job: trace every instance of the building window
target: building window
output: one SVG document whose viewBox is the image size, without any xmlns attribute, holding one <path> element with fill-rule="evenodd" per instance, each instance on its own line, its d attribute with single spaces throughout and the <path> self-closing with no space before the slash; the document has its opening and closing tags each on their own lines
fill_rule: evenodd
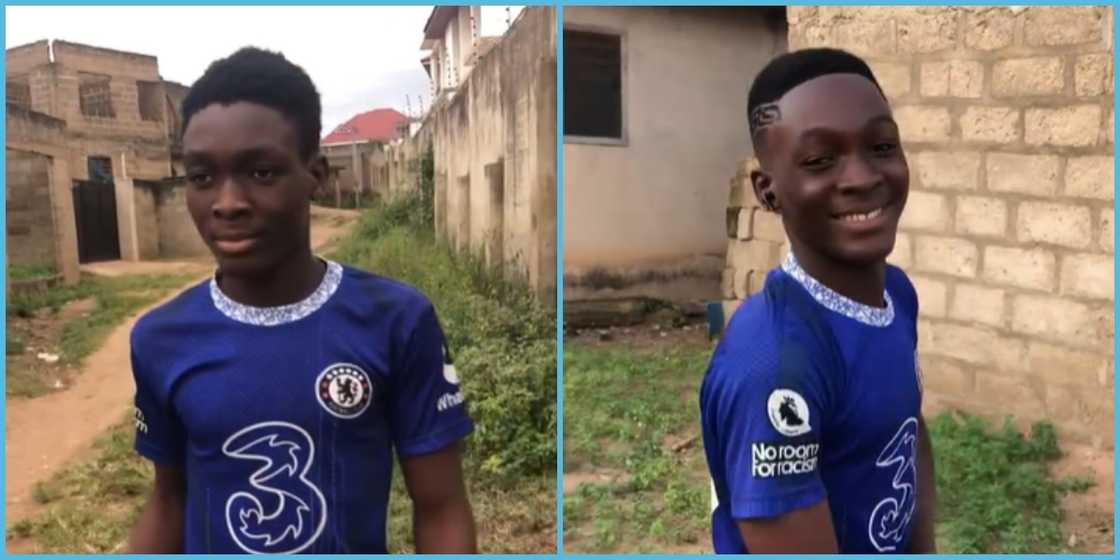
<svg viewBox="0 0 1120 560">
<path fill-rule="evenodd" d="M 31 107 L 31 94 L 29 82 L 25 79 L 15 78 L 6 81 L 6 85 L 7 97 L 6 102 L 29 110 Z"/>
<path fill-rule="evenodd" d="M 106 157 L 87 157 L 87 168 L 90 182 L 106 183 L 113 182 L 112 163 L 110 158 Z"/>
<path fill-rule="evenodd" d="M 623 140 L 622 93 L 621 35 L 564 29 L 564 135 L 571 136 Z"/>
<path fill-rule="evenodd" d="M 79 82 L 80 109 L 83 115 L 89 116 L 115 118 L 111 99 L 110 77 L 102 75 L 79 73 Z"/>
<path fill-rule="evenodd" d="M 139 113 L 142 120 L 147 121 L 162 122 L 162 89 L 159 83 L 138 81 L 137 86 L 138 95 L 137 98 Z"/>
</svg>

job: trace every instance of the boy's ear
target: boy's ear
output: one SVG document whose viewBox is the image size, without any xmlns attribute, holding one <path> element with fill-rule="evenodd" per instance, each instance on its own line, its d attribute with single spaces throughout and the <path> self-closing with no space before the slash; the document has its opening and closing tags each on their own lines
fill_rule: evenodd
<svg viewBox="0 0 1120 560">
<path fill-rule="evenodd" d="M 768 173 L 757 167 L 750 171 L 750 178 L 755 195 L 761 206 L 768 211 L 775 212 L 779 211 L 780 207 L 777 197 L 774 191 L 773 179 Z"/>
</svg>

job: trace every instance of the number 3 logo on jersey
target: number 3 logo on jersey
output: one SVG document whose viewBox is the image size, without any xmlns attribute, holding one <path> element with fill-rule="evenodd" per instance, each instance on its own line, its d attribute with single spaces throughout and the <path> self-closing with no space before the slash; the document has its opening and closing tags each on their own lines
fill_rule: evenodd
<svg viewBox="0 0 1120 560">
<path fill-rule="evenodd" d="M 246 487 L 230 496 L 226 503 L 226 523 L 232 539 L 244 551 L 250 553 L 298 553 L 313 544 L 325 528 L 327 502 L 321 490 L 307 477 L 315 457 L 314 442 L 306 431 L 294 424 L 278 421 L 270 421 L 251 425 L 230 436 L 223 445 L 222 452 L 230 458 L 257 463 L 257 468 L 248 478 Z"/>
</svg>

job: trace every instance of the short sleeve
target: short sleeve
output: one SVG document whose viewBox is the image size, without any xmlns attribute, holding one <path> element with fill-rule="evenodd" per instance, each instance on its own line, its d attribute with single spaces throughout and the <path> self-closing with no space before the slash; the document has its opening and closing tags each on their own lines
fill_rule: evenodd
<svg viewBox="0 0 1120 560">
<path fill-rule="evenodd" d="M 159 372 L 153 371 L 149 364 L 142 359 L 137 347 L 137 338 L 134 331 L 131 341 L 131 363 L 136 389 L 134 402 L 135 448 L 140 455 L 158 464 L 177 465 L 184 463 L 186 442 L 185 431 L 170 402 L 168 391 L 164 391 L 156 376 Z"/>
<path fill-rule="evenodd" d="M 467 413 L 463 394 L 451 351 L 448 347 L 433 306 L 427 302 L 407 339 L 406 348 L 398 366 L 393 373 L 392 394 L 390 407 L 394 438 L 399 454 L 407 457 L 435 452 L 473 432 L 473 423 Z"/>
<path fill-rule="evenodd" d="M 755 345 L 755 352 L 724 353 L 713 358 L 702 392 L 701 406 L 705 433 L 714 440 L 708 461 L 718 461 L 724 478 L 731 517 L 735 519 L 770 518 L 812 505 L 827 497 L 819 469 L 821 435 L 828 420 L 831 399 L 820 370 L 804 345 L 790 338 L 779 342 Z"/>
</svg>

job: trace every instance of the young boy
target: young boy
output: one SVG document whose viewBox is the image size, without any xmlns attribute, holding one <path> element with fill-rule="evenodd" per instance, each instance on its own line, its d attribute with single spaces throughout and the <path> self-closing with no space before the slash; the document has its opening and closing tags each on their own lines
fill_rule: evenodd
<svg viewBox="0 0 1120 560">
<path fill-rule="evenodd" d="M 897 127 L 883 93 L 866 63 L 850 54 L 828 48 L 792 52 L 774 59 L 757 77 L 749 93 L 750 130 L 761 169 L 750 173 L 754 191 L 765 210 L 780 213 L 792 251 L 781 267 L 768 273 L 763 290 L 746 301 L 733 317 L 711 360 L 700 395 L 704 445 L 717 503 L 712 515 L 712 539 L 717 553 L 875 553 L 934 552 L 933 523 L 934 492 L 931 449 L 921 414 L 921 385 L 916 344 L 917 295 L 903 271 L 884 263 L 894 244 L 898 221 L 907 199 L 909 174 Z"/>
<path fill-rule="evenodd" d="M 328 166 L 319 152 L 320 97 L 307 74 L 278 54 L 248 47 L 212 64 L 184 99 L 182 143 L 187 180 L 187 205 L 200 235 L 217 259 L 217 274 L 142 317 L 131 334 L 132 363 L 136 386 L 136 450 L 155 464 L 155 488 L 131 534 L 131 552 L 240 553 L 386 553 L 386 520 L 394 447 L 413 503 L 415 544 L 417 552 L 476 552 L 474 524 L 462 477 L 459 443 L 472 429 L 434 309 L 424 296 L 406 285 L 315 257 L 310 246 L 309 205 L 313 192 L 324 184 Z"/>
</svg>

